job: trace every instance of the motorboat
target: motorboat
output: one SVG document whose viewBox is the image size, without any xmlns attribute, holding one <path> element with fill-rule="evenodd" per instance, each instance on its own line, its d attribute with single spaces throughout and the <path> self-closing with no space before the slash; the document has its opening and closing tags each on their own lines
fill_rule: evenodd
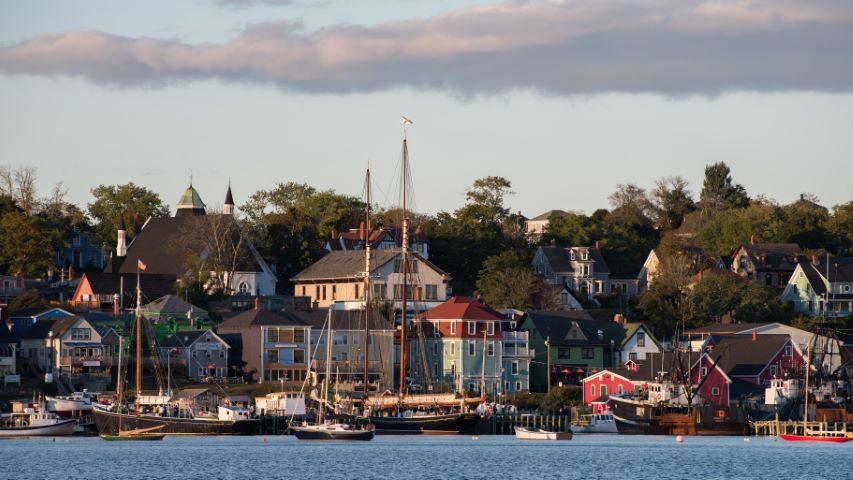
<svg viewBox="0 0 853 480">
<path fill-rule="evenodd" d="M 345 423 L 333 422 L 328 423 L 295 425 L 290 427 L 291 432 L 300 440 L 334 440 L 367 441 L 373 439 L 375 434 L 375 430 L 371 424 L 357 426 Z"/>
<path fill-rule="evenodd" d="M 618 433 L 614 417 L 611 411 L 605 411 L 605 412 L 587 415 L 582 415 L 579 420 L 571 425 L 571 429 L 573 433 Z"/>
<path fill-rule="evenodd" d="M 97 399 L 97 394 L 91 393 L 84 389 L 83 392 L 75 392 L 70 395 L 64 396 L 45 396 L 46 409 L 50 412 L 68 415 L 80 412 L 92 412 L 92 403 Z"/>
<path fill-rule="evenodd" d="M 77 427 L 77 419 L 61 419 L 56 414 L 45 411 L 43 401 L 17 408 L 11 413 L 0 416 L 0 437 L 58 436 L 72 435 Z"/>
<path fill-rule="evenodd" d="M 573 435 L 571 431 L 563 432 L 558 432 L 548 431 L 540 428 L 535 429 L 517 426 L 515 428 L 515 435 L 517 440 L 571 440 Z"/>
</svg>

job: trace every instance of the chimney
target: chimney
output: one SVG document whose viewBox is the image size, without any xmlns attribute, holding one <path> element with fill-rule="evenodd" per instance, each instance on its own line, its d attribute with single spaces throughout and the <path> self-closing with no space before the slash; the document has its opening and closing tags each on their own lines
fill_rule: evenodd
<svg viewBox="0 0 853 480">
<path fill-rule="evenodd" d="M 800 201 L 804 201 L 805 200 L 804 195 L 802 192 L 800 195 Z"/>
<path fill-rule="evenodd" d="M 622 314 L 615 314 L 613 318 L 613 322 L 620 325 L 624 324 L 624 318 Z"/>
<path fill-rule="evenodd" d="M 818 265 L 818 256 L 816 255 L 812 255 L 811 257 L 811 261 L 813 265 Z"/>
<path fill-rule="evenodd" d="M 73 265 L 69 264 L 68 268 L 67 281 L 69 282 L 74 279 L 74 274 Z"/>
<path fill-rule="evenodd" d="M 330 234 L 332 239 L 334 239 L 338 238 L 338 233 L 336 229 L 334 228 L 332 228 Z"/>
<path fill-rule="evenodd" d="M 757 340 L 757 332 L 753 331 L 751 340 L 752 342 L 756 342 Z"/>
<path fill-rule="evenodd" d="M 133 217 L 135 235 L 138 235 L 142 228 L 143 224 L 143 220 L 142 215 L 138 212 L 136 212 Z"/>
<path fill-rule="evenodd" d="M 755 244 L 755 236 L 753 233 L 750 237 L 750 244 Z"/>
<path fill-rule="evenodd" d="M 596 240 L 595 243 L 595 247 L 596 249 L 600 249 L 600 240 Z"/>
<path fill-rule="evenodd" d="M 259 310 L 261 307 L 261 301 L 259 297 L 255 297 L 254 304 L 254 308 L 255 310 Z"/>
</svg>

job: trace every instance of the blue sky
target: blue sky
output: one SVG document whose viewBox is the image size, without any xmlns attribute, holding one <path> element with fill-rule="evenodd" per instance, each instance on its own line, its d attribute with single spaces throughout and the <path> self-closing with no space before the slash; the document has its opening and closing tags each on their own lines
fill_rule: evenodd
<svg viewBox="0 0 853 480">
<path fill-rule="evenodd" d="M 133 181 L 155 190 L 173 206 L 191 176 L 207 204 L 220 204 L 230 177 L 238 205 L 252 192 L 290 180 L 359 195 L 364 166 L 370 161 L 378 200 L 390 205 L 400 148 L 400 114 L 416 120 L 409 133 L 417 209 L 428 212 L 455 209 L 464 202 L 464 190 L 478 177 L 501 174 L 513 182 L 512 208 L 531 216 L 553 208 L 587 211 L 604 206 L 617 183 L 633 182 L 648 188 L 661 176 L 684 175 L 698 195 L 705 165 L 721 160 L 730 164 L 736 182 L 784 203 L 810 191 L 829 206 L 853 199 L 853 135 L 848 134 L 853 112 L 853 8 L 842 2 L 693 1 L 545 2 L 231 0 L 179 2 L 2 2 L 0 11 L 0 164 L 36 166 L 43 193 L 59 180 L 69 187 L 69 199 L 84 205 L 93 186 Z"/>
</svg>

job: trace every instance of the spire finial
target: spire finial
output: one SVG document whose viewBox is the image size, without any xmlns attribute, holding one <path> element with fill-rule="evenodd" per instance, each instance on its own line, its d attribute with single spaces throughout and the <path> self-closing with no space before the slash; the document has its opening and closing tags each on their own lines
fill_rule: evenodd
<svg viewBox="0 0 853 480">
<path fill-rule="evenodd" d="M 191 169 L 190 171 L 190 188 L 192 188 L 193 184 L 193 174 Z"/>
</svg>

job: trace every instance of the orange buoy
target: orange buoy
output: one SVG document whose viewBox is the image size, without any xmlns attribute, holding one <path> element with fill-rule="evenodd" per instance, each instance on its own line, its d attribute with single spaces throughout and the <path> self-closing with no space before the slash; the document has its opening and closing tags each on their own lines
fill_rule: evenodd
<svg viewBox="0 0 853 480">
<path fill-rule="evenodd" d="M 676 442 L 679 443 L 683 443 L 683 436 L 679 435 L 676 438 Z"/>
</svg>

